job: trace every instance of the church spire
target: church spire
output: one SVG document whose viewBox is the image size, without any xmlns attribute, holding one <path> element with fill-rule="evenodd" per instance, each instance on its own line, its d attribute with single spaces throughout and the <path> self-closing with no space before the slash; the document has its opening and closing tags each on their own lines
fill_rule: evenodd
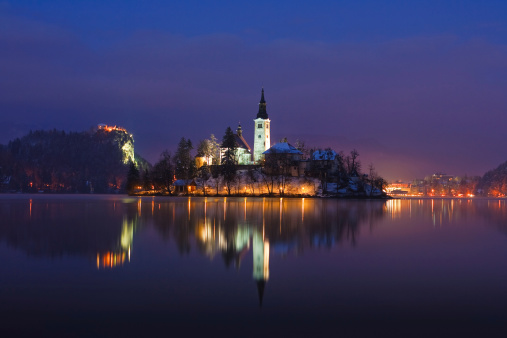
<svg viewBox="0 0 507 338">
<path fill-rule="evenodd" d="M 261 98 L 259 105 L 259 110 L 257 116 L 257 118 L 266 119 L 268 119 L 268 115 L 266 109 L 266 102 L 264 96 L 264 90 L 262 87 Z"/>
</svg>

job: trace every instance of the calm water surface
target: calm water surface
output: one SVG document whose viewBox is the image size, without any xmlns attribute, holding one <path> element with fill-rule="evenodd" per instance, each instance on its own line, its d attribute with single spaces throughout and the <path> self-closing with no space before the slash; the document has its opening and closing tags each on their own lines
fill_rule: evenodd
<svg viewBox="0 0 507 338">
<path fill-rule="evenodd" d="M 18 336 L 22 334 L 64 336 L 217 336 L 379 336 L 384 334 L 410 336 L 446 336 L 450 335 L 503 336 L 507 333 L 507 206 L 505 200 L 425 199 L 378 201 L 353 201 L 313 199 L 245 198 L 136 198 L 121 196 L 88 196 L 0 195 L 0 335 Z"/>
</svg>

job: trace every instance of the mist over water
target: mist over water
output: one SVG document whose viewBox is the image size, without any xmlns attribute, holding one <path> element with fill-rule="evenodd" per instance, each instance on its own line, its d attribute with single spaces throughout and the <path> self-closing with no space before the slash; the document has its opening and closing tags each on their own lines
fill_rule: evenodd
<svg viewBox="0 0 507 338">
<path fill-rule="evenodd" d="M 459 333 L 504 334 L 507 320 L 507 224 L 506 200 L 458 199 L 416 199 L 379 201 L 284 198 L 136 198 L 121 196 L 58 195 L 1 195 L 0 201 L 0 317 L 3 331 L 12 334 L 47 334 L 80 336 L 202 334 L 222 332 L 224 336 L 289 334 L 293 335 L 324 334 L 370 335 L 381 332 L 426 336 L 430 334 Z"/>
</svg>

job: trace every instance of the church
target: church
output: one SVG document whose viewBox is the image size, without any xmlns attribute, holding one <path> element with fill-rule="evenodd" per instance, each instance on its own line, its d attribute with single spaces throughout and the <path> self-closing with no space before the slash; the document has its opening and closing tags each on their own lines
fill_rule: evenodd
<svg viewBox="0 0 507 338">
<path fill-rule="evenodd" d="M 264 152 L 270 148 L 270 127 L 271 122 L 268 116 L 266 108 L 266 102 L 264 96 L 264 89 L 262 88 L 258 112 L 256 118 L 254 121 L 254 142 L 253 155 L 250 147 L 244 138 L 243 138 L 241 125 L 238 126 L 235 135 L 237 146 L 235 157 L 236 159 L 236 163 L 240 165 L 244 165 L 259 164 L 264 158 Z M 221 148 L 221 157 L 223 157 L 225 152 L 225 148 Z"/>
</svg>

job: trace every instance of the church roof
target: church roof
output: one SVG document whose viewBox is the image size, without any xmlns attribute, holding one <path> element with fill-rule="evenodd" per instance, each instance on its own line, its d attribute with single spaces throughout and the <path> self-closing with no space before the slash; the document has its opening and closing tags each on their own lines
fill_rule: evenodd
<svg viewBox="0 0 507 338">
<path fill-rule="evenodd" d="M 238 148 L 242 148 L 246 149 L 250 152 L 251 150 L 250 146 L 248 144 L 245 139 L 244 139 L 242 135 L 240 136 L 237 134 L 233 135 L 235 136 L 236 142 L 238 146 Z"/>
<path fill-rule="evenodd" d="M 242 134 L 240 137 L 238 134 L 234 134 L 235 139 L 237 147 L 238 148 L 242 148 L 247 150 L 251 153 L 251 149 L 247 142 L 243 137 Z M 221 145 L 222 148 L 224 148 L 223 143 Z"/>
<path fill-rule="evenodd" d="M 261 98 L 259 105 L 259 110 L 257 114 L 257 118 L 266 119 L 268 119 L 268 115 L 266 109 L 266 102 L 264 98 L 264 90 L 262 87 Z"/>
<path fill-rule="evenodd" d="M 281 142 L 274 145 L 262 154 L 279 153 L 300 154 L 302 154 L 302 152 L 298 150 L 298 149 L 286 142 Z"/>
</svg>

